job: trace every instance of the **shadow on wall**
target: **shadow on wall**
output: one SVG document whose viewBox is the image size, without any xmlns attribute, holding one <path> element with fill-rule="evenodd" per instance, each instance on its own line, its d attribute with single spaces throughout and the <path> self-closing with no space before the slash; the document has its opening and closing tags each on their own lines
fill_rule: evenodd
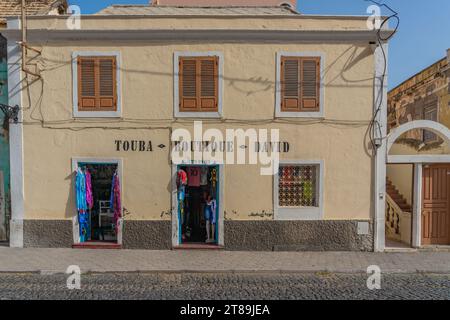
<svg viewBox="0 0 450 320">
<path fill-rule="evenodd" d="M 340 65 L 343 65 L 341 70 L 335 70 L 336 75 L 325 83 L 326 88 L 371 88 L 373 85 L 373 77 L 361 77 L 360 74 L 351 72 L 357 64 L 363 63 L 367 57 L 373 54 L 370 47 L 365 45 L 349 45 L 339 56 L 332 61 L 326 60 L 326 67 L 324 73 L 324 78 Z M 24 79 L 24 90 L 29 92 L 35 82 L 39 82 L 40 88 L 36 88 L 38 94 L 35 100 L 28 92 L 27 96 L 28 98 L 23 107 L 24 110 L 29 110 L 31 121 L 27 124 L 34 124 L 49 127 L 56 125 L 61 129 L 70 129 L 75 120 L 71 117 L 62 119 L 51 120 L 46 117 L 46 107 L 43 103 L 45 96 L 45 91 L 53 90 L 56 88 L 47 88 L 42 78 L 38 79 Z M 275 94 L 276 81 L 274 75 L 269 78 L 256 75 L 248 77 L 223 77 L 224 84 L 247 96 L 252 96 L 259 92 L 271 91 Z M 42 48 L 42 54 L 45 56 L 34 57 L 33 61 L 42 66 L 41 71 L 47 73 L 50 77 L 51 71 L 63 68 L 69 68 L 72 64 L 72 59 L 64 60 L 50 57 L 45 57 L 46 48 Z M 125 77 L 132 74 L 141 75 L 139 74 L 173 79 L 173 72 L 164 72 L 145 69 L 149 66 L 143 65 L 141 69 L 120 68 Z M 160 63 L 167 65 L 171 68 L 173 63 L 173 57 L 171 56 Z M 344 83 L 336 83 L 338 79 L 344 80 Z M 148 46 L 159 46 L 159 44 L 148 44 Z M 122 121 L 126 123 L 129 119 L 124 118 Z M 100 43 L 97 49 L 102 50 Z M 174 120 L 172 119 L 157 119 L 160 120 Z M 268 122 L 274 119 L 267 119 Z"/>
<path fill-rule="evenodd" d="M 339 56 L 333 61 L 326 60 L 327 65 L 325 69 L 324 76 L 331 71 L 340 60 L 345 64 L 337 75 L 325 84 L 328 87 L 372 87 L 372 83 L 373 77 L 356 79 L 352 79 L 348 77 L 347 72 L 351 71 L 357 64 L 373 54 L 372 50 L 370 46 L 359 46 L 351 45 Z M 223 76 L 223 80 L 228 83 L 225 84 L 233 87 L 248 96 L 262 91 L 275 90 L 275 84 L 274 77 L 266 78 L 256 75 L 251 77 L 243 78 Z M 35 63 L 39 63 L 43 65 L 43 71 L 47 72 L 72 65 L 72 59 L 68 60 L 63 60 L 47 58 L 42 56 L 36 59 Z M 145 70 L 146 66 L 144 64 L 142 69 L 121 68 L 122 73 L 143 74 L 173 78 L 173 72 L 165 72 L 149 70 Z M 333 84 L 339 78 L 348 83 L 345 84 Z M 245 85 L 250 85 L 252 88 L 243 89 Z M 147 44 L 147 46 L 159 46 L 159 44 Z M 173 60 L 171 56 L 169 64 L 173 65 Z M 101 43 L 96 46 L 101 49 Z M 46 51 L 44 47 L 43 53 Z M 361 84 L 356 83 L 361 82 Z"/>
<path fill-rule="evenodd" d="M 328 88 L 373 88 L 373 76 L 367 75 L 363 75 L 357 72 L 353 72 L 355 67 L 366 62 L 368 57 L 373 55 L 372 48 L 368 45 L 348 45 L 339 56 L 332 60 L 326 59 L 326 65 L 323 76 L 330 79 L 324 84 Z M 27 95 L 28 98 L 23 108 L 29 111 L 31 115 L 29 124 L 40 125 L 57 129 L 73 129 L 75 120 L 72 117 L 54 120 L 49 120 L 47 115 L 48 106 L 43 103 L 45 95 L 44 91 L 55 90 L 46 87 L 42 78 L 36 86 L 40 86 L 40 88 L 36 88 L 37 98 L 33 99 L 31 95 Z M 270 78 L 253 75 L 249 77 L 223 77 L 226 86 L 233 88 L 244 95 L 251 96 L 261 92 L 271 91 L 275 96 L 275 68 L 273 74 Z M 55 57 L 51 54 L 47 55 L 46 51 L 44 46 L 43 51 L 43 56 L 36 57 L 35 63 L 42 65 L 42 72 L 46 72 L 47 76 L 51 76 L 51 71 L 63 68 L 70 68 L 72 64 L 72 59 L 62 60 Z M 173 79 L 173 72 L 164 72 L 147 69 L 150 67 L 144 64 L 140 69 L 121 68 L 124 77 L 135 75 L 147 75 L 161 78 L 166 80 Z M 160 57 L 161 64 L 173 69 L 173 56 L 168 57 Z M 367 155 L 371 154 L 368 132 L 366 132 L 366 137 L 362 142 Z M 32 86 L 33 80 L 24 87 L 29 91 Z M 156 46 L 160 46 L 160 44 L 152 44 L 150 43 L 145 45 L 149 47 Z M 126 122 L 134 119 L 123 118 L 120 122 Z M 94 126 L 89 124 L 84 127 L 79 127 L 79 130 Z M 102 51 L 102 45 L 98 43 L 98 49 Z M 160 120 L 174 121 L 170 118 L 168 119 L 155 119 Z M 273 121 L 273 119 L 264 119 L 264 121 Z M 154 119 L 139 119 L 142 120 L 156 120 Z M 77 121 L 80 125 L 84 122 Z M 275 61 L 275 53 L 272 61 Z M 272 67 L 276 68 L 275 62 Z M 233 54 L 229 56 L 233 59 Z M 171 163 L 170 158 L 167 162 Z M 133 46 L 128 43 L 127 46 Z M 334 125 L 330 123 L 327 125 Z"/>
<path fill-rule="evenodd" d="M 346 74 L 347 71 L 349 71 L 360 62 L 373 54 L 372 48 L 370 46 L 366 46 L 363 50 L 357 50 L 362 47 L 355 46 L 351 46 L 342 53 L 337 59 L 327 66 L 324 73 L 325 76 L 328 72 L 339 60 L 343 59 L 346 54 L 349 54 L 344 64 L 344 66 L 340 73 L 324 85 L 329 86 L 333 86 L 332 84 L 336 79 L 340 78 L 346 82 L 353 85 L 356 83 L 361 82 L 372 81 L 373 77 L 358 79 L 350 79 Z"/>
</svg>

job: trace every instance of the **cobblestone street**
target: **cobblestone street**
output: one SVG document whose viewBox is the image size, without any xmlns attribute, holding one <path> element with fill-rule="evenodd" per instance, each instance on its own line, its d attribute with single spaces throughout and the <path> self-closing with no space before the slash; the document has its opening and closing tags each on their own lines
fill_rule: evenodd
<svg viewBox="0 0 450 320">
<path fill-rule="evenodd" d="M 146 273 L 108 273 L 106 274 L 82 274 L 81 279 L 81 290 L 70 290 L 66 288 L 67 275 L 61 274 L 48 275 L 34 274 L 0 274 L 0 299 L 7 299 L 133 299 L 192 299 L 196 300 L 219 299 L 367 299 L 450 299 L 450 274 L 382 274 L 381 290 L 369 290 L 366 285 L 367 274 L 303 273 Z"/>
<path fill-rule="evenodd" d="M 218 299 L 423 299 L 450 299 L 450 252 L 373 253 L 351 252 L 266 252 L 188 251 L 38 249 L 0 248 L 0 299 L 193 299 L 197 300 Z M 81 273 L 81 290 L 69 290 L 66 285 L 68 275 L 64 274 L 70 265 L 79 266 Z M 379 266 L 382 275 L 380 290 L 369 290 L 366 285 L 368 266 Z"/>
</svg>

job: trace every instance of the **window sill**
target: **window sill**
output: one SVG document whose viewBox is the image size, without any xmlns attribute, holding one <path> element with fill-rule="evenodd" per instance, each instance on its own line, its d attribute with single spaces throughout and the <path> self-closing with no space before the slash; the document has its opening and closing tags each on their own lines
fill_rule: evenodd
<svg viewBox="0 0 450 320">
<path fill-rule="evenodd" d="M 73 116 L 75 118 L 120 118 L 121 116 L 121 112 L 119 111 L 74 111 Z"/>
<path fill-rule="evenodd" d="M 214 118 L 218 119 L 222 118 L 222 114 L 219 112 L 182 112 L 176 111 L 175 116 L 175 118 Z"/>
<path fill-rule="evenodd" d="M 323 112 L 287 112 L 277 111 L 275 117 L 278 118 L 307 118 L 324 119 L 324 115 Z"/>
<path fill-rule="evenodd" d="M 322 208 L 318 207 L 279 207 L 275 212 L 274 216 L 274 220 L 289 220 L 293 221 L 298 220 L 323 220 L 323 215 Z"/>
</svg>

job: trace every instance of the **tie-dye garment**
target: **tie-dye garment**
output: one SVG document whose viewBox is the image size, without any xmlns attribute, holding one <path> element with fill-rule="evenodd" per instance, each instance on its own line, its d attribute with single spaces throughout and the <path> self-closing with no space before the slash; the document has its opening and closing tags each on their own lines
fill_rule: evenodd
<svg viewBox="0 0 450 320">
<path fill-rule="evenodd" d="M 86 189 L 86 201 L 89 209 L 92 209 L 93 207 L 93 196 L 92 189 L 91 176 L 90 172 L 86 169 L 85 171 Z"/>
</svg>

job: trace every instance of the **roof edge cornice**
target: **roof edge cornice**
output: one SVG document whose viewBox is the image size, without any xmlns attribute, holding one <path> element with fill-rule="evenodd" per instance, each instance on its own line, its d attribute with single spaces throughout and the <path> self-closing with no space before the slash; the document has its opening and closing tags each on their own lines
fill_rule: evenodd
<svg viewBox="0 0 450 320">
<path fill-rule="evenodd" d="M 138 41 L 142 40 L 153 41 L 207 41 L 212 42 L 216 41 L 229 42 L 262 42 L 266 41 L 273 42 L 356 42 L 377 41 L 377 32 L 366 30 L 348 30 L 344 31 L 324 30 L 258 30 L 238 29 L 234 30 L 226 29 L 157 29 L 150 30 L 148 29 L 128 30 L 88 30 L 84 29 L 78 30 L 67 30 L 29 29 L 27 32 L 28 41 L 40 42 L 41 41 L 87 41 L 91 40 L 100 41 Z M 9 39 L 14 40 L 20 39 L 20 30 L 16 29 L 8 29 L 1 32 Z M 392 32 L 389 30 L 382 31 L 382 36 L 387 36 Z"/>
</svg>

